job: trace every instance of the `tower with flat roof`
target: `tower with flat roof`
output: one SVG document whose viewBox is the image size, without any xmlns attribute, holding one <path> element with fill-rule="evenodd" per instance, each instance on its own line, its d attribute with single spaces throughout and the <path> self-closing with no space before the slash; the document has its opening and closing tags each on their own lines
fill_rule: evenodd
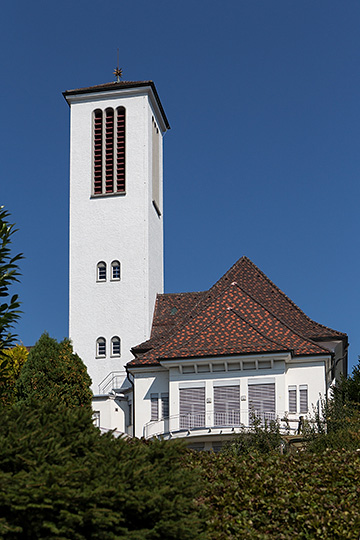
<svg viewBox="0 0 360 540">
<path fill-rule="evenodd" d="M 71 124 L 70 131 L 70 206 L 69 335 L 76 351 L 84 362 L 92 379 L 93 395 L 104 395 L 115 388 L 121 388 L 126 376 L 124 366 L 132 358 L 131 347 L 149 338 L 156 294 L 163 292 L 163 137 L 169 125 L 154 84 L 150 81 L 132 82 L 120 81 L 63 92 L 70 107 Z"/>
</svg>

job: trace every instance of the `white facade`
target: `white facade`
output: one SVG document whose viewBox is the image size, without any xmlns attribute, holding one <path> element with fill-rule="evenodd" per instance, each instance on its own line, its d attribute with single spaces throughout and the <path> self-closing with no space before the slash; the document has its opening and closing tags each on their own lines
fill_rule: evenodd
<svg viewBox="0 0 360 540">
<path fill-rule="evenodd" d="M 69 332 L 74 348 L 86 365 L 91 378 L 93 393 L 105 395 L 113 388 L 122 388 L 126 376 L 124 366 L 132 358 L 131 347 L 149 338 L 156 294 L 163 291 L 162 137 L 168 126 L 152 83 L 123 85 L 121 83 L 102 87 L 65 92 L 65 97 L 71 109 L 70 186 L 70 257 Z M 99 109 L 103 111 L 110 107 L 115 110 L 120 106 L 125 108 L 126 122 L 126 192 L 101 195 L 94 195 L 93 184 L 94 143 L 93 126 L 94 110 Z M 111 267 L 113 261 L 120 261 L 120 279 L 112 280 Z M 124 417 L 114 423 L 112 419 L 105 427 L 116 427 L 122 431 L 127 422 Z M 106 263 L 106 279 L 99 280 L 97 263 Z M 120 338 L 121 348 L 120 355 L 112 350 L 111 345 L 113 337 Z M 99 337 L 105 345 L 100 355 L 96 344 Z M 154 130 L 158 137 L 154 139 Z"/>
<path fill-rule="evenodd" d="M 326 395 L 328 387 L 326 380 L 332 362 L 331 355 L 320 357 L 293 358 L 289 352 L 275 355 L 256 355 L 200 359 L 176 360 L 163 361 L 160 368 L 140 367 L 132 367 L 130 371 L 135 381 L 135 436 L 149 438 L 156 436 L 168 438 L 185 438 L 190 445 L 196 444 L 207 449 L 219 447 L 223 441 L 251 425 L 252 410 L 249 392 L 256 385 L 273 385 L 274 397 L 274 406 L 267 411 L 255 411 L 269 421 L 278 419 L 285 430 L 289 426 L 292 435 L 298 430 L 300 416 L 310 417 Z M 202 413 L 189 413 L 188 417 L 181 414 L 181 398 L 180 393 L 182 389 L 200 389 L 204 388 L 204 408 Z M 215 402 L 215 393 L 217 387 L 238 387 L 238 406 L 223 412 L 218 412 Z M 151 419 L 151 399 L 159 396 L 158 419 Z M 169 394 L 169 412 L 167 417 L 163 416 L 161 408 L 161 396 Z M 296 392 L 295 408 L 289 404 L 289 389 Z"/>
<path fill-rule="evenodd" d="M 94 418 L 99 427 L 138 437 L 187 438 L 192 445 L 207 449 L 219 447 L 223 441 L 251 425 L 253 413 L 263 420 L 278 420 L 293 433 L 298 429 L 300 417 L 309 415 L 327 393 L 335 377 L 346 372 L 347 336 L 309 320 L 247 257 L 241 258 L 206 294 L 162 295 L 156 305 L 153 333 L 150 343 L 144 344 L 150 337 L 156 297 L 163 289 L 163 136 L 169 126 L 153 83 L 118 83 L 64 92 L 71 109 L 70 186 L 70 270 L 69 335 L 75 349 L 86 365 L 92 382 Z M 97 118 L 106 119 L 109 110 L 114 111 L 114 124 L 119 106 L 125 122 L 122 134 L 113 127 L 113 153 L 123 133 L 125 138 L 125 188 L 107 191 L 108 149 L 107 120 L 101 124 L 102 139 L 99 144 Z M 164 330 L 171 348 L 160 349 L 159 328 Z M 195 308 L 192 323 L 186 320 L 187 312 L 181 311 L 183 299 L 187 310 Z M 102 191 L 98 192 L 96 167 L 101 164 Z M 110 161 L 116 170 L 118 162 L 114 154 Z M 101 159 L 97 159 L 98 147 L 102 148 Z"/>
</svg>

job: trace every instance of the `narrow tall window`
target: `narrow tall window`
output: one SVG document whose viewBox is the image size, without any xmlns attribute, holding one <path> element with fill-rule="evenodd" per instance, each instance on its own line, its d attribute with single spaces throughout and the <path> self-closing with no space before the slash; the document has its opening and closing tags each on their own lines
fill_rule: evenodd
<svg viewBox="0 0 360 540">
<path fill-rule="evenodd" d="M 120 262 L 116 260 L 111 262 L 111 281 L 120 280 Z"/>
<path fill-rule="evenodd" d="M 102 261 L 97 264 L 97 281 L 106 281 L 106 263 Z"/>
<path fill-rule="evenodd" d="M 120 356 L 121 352 L 121 344 L 120 339 L 118 336 L 114 336 L 111 340 L 111 356 Z"/>
<path fill-rule="evenodd" d="M 117 192 L 125 192 L 125 110 L 122 106 L 117 109 L 117 174 Z"/>
<path fill-rule="evenodd" d="M 252 422 L 252 415 L 254 415 L 263 422 L 268 421 L 275 420 L 275 383 L 270 383 L 256 384 L 248 384 L 248 394 L 249 412 L 250 416 L 249 421 Z"/>
<path fill-rule="evenodd" d="M 240 424 L 240 385 L 230 385 L 228 386 L 214 386 L 214 425 L 221 426 L 234 426 Z"/>
<path fill-rule="evenodd" d="M 296 413 L 297 411 L 297 387 L 295 386 L 290 386 L 288 387 L 289 407 L 289 413 Z"/>
<path fill-rule="evenodd" d="M 307 413 L 308 411 L 308 386 L 306 385 L 300 385 L 299 388 L 300 408 L 300 413 Z"/>
<path fill-rule="evenodd" d="M 114 189 L 114 113 L 113 109 L 106 109 L 105 114 L 105 189 L 106 193 L 113 193 Z"/>
<path fill-rule="evenodd" d="M 99 357 L 105 357 L 106 355 L 106 342 L 105 338 L 101 337 L 100 336 L 97 340 L 96 345 L 96 356 Z"/>
<path fill-rule="evenodd" d="M 205 424 L 205 387 L 201 387 L 197 388 L 179 388 L 180 400 L 180 429 L 187 429 L 195 427 L 203 427 Z"/>
<path fill-rule="evenodd" d="M 104 112 L 100 109 L 94 110 L 93 116 L 93 195 L 104 195 L 125 192 L 125 147 L 126 143 L 125 136 L 125 110 L 122 106 L 115 110 L 111 108 L 107 108 Z"/>
<path fill-rule="evenodd" d="M 159 418 L 159 405 L 158 394 L 153 393 L 150 395 L 151 403 L 151 421 L 157 421 Z"/>
<path fill-rule="evenodd" d="M 169 416 L 169 394 L 167 393 L 163 393 L 161 394 L 162 412 L 162 418 L 168 418 Z"/>
<path fill-rule="evenodd" d="M 102 149 L 103 143 L 103 118 L 101 110 L 95 110 L 93 118 L 94 126 L 94 153 L 93 157 L 94 161 L 94 194 L 102 194 L 102 187 L 103 165 L 102 167 L 103 153 Z"/>
<path fill-rule="evenodd" d="M 160 207 L 160 136 L 159 131 L 153 116 L 152 119 L 152 193 L 153 203 L 159 216 L 161 214 Z"/>
</svg>

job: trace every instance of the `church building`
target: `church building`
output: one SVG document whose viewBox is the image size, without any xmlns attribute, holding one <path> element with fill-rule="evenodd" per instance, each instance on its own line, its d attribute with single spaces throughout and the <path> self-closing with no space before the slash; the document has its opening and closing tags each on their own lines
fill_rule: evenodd
<svg viewBox="0 0 360 540">
<path fill-rule="evenodd" d="M 92 380 L 94 419 L 101 430 L 114 429 L 121 434 L 139 437 L 187 438 L 193 447 L 215 448 L 242 428 L 250 425 L 254 414 L 264 420 L 287 419 L 291 428 L 296 428 L 300 417 L 309 413 L 327 393 L 335 378 L 347 370 L 347 336 L 311 320 L 246 257 L 242 257 L 209 291 L 174 294 L 163 294 L 163 137 L 170 126 L 153 81 L 118 82 L 63 92 L 70 107 L 70 231 L 69 334 L 75 349 L 86 365 Z"/>
</svg>

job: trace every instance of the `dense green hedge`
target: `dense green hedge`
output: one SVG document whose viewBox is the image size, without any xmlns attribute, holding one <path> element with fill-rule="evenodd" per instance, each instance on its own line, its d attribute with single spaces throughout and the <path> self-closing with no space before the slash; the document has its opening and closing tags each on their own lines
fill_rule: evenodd
<svg viewBox="0 0 360 540">
<path fill-rule="evenodd" d="M 202 538 L 201 531 L 204 525 L 199 516 L 200 506 L 194 502 L 199 495 L 200 486 L 197 472 L 184 467 L 181 457 L 186 452 L 182 446 L 158 441 L 147 443 L 135 440 L 129 442 L 101 434 L 91 423 L 91 412 L 86 408 L 66 408 L 53 402 L 13 408 L 1 408 L 0 439 L 0 539 L 42 539 L 53 538 L 75 540 L 100 539 L 187 539 Z"/>
<path fill-rule="evenodd" d="M 264 446 L 263 433 L 257 442 L 246 436 L 245 454 L 242 443 L 220 454 L 187 451 L 181 444 L 161 441 L 147 441 L 115 439 L 111 434 L 103 435 L 92 425 L 90 409 L 86 407 L 67 407 L 52 400 L 1 408 L 0 439 L 0 539 L 44 539 L 51 538 L 75 540 L 102 539 L 158 540 L 174 539 L 183 540 L 262 539 L 286 540 L 299 539 L 358 539 L 360 535 L 360 451 L 337 449 L 303 451 L 296 455 L 280 455 L 276 444 Z"/>
<path fill-rule="evenodd" d="M 218 455 L 201 453 L 191 455 L 191 466 L 200 471 L 206 485 L 200 501 L 212 512 L 208 522 L 208 538 L 213 540 L 228 539 L 357 539 L 360 535 L 360 452 L 338 451 L 329 451 L 321 454 L 302 453 L 298 455 L 255 454 L 242 457 L 223 454 Z"/>
</svg>

